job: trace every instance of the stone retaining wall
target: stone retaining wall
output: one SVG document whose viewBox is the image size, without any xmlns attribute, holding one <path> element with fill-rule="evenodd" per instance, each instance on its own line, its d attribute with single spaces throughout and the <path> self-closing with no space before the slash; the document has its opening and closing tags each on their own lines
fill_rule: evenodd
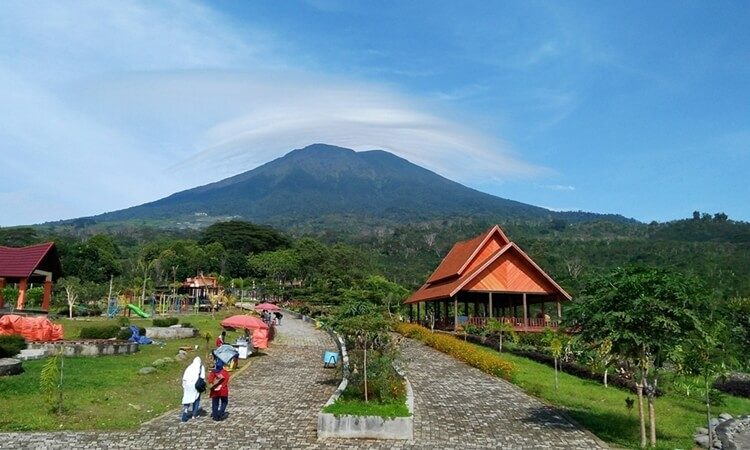
<svg viewBox="0 0 750 450">
<path fill-rule="evenodd" d="M 139 345 L 133 342 L 120 340 L 90 340 L 39 342 L 31 342 L 26 347 L 30 349 L 39 349 L 44 350 L 46 356 L 51 356 L 56 354 L 63 348 L 64 356 L 69 357 L 77 356 L 92 357 L 134 353 L 138 351 Z"/>
<path fill-rule="evenodd" d="M 176 327 L 151 327 L 146 329 L 146 337 L 153 339 L 181 339 L 196 337 L 196 331 L 194 328 Z"/>
</svg>

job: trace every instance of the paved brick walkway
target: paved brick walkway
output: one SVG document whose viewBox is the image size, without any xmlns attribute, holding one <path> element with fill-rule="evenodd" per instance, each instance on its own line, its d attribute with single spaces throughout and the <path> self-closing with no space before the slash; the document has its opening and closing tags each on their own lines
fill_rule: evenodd
<svg viewBox="0 0 750 450">
<path fill-rule="evenodd" d="M 0 433 L 0 449 L 32 448 L 37 449 L 92 449 L 107 448 L 140 449 L 271 448 L 275 449 L 416 448 L 600 448 L 596 441 L 554 411 L 505 382 L 462 364 L 447 356 L 413 341 L 406 341 L 403 353 L 408 362 L 407 372 L 415 390 L 415 438 L 414 442 L 343 440 L 316 441 L 317 413 L 338 384 L 340 371 L 322 368 L 320 361 L 321 351 L 335 346 L 328 335 L 288 315 L 273 346 L 266 355 L 252 358 L 250 368 L 233 379 L 229 406 L 230 418 L 217 424 L 205 418 L 180 425 L 177 411 L 143 425 L 135 432 L 117 432 Z"/>
</svg>

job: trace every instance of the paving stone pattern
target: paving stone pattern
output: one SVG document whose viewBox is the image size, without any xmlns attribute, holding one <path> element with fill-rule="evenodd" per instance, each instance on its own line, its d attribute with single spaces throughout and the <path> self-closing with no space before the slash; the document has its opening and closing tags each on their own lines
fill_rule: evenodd
<svg viewBox="0 0 750 450">
<path fill-rule="evenodd" d="M 210 448 L 235 449 L 334 449 L 357 448 L 409 449 L 540 448 L 601 448 L 595 439 L 566 420 L 553 409 L 526 395 L 512 385 L 458 362 L 452 358 L 413 341 L 405 341 L 403 352 L 407 362 L 407 372 L 415 391 L 415 441 L 332 440 L 318 441 L 316 437 L 317 413 L 338 385 L 340 370 L 322 368 L 321 351 L 336 348 L 328 335 L 299 320 L 288 317 L 278 331 L 278 337 L 266 354 L 251 358 L 250 367 L 232 380 L 227 420 L 216 423 L 205 417 L 180 425 L 178 410 L 143 425 L 137 431 L 114 432 L 0 433 L 0 449 L 90 449 L 111 448 L 134 449 L 205 449 Z M 211 407 L 204 398 L 204 407 Z"/>
</svg>

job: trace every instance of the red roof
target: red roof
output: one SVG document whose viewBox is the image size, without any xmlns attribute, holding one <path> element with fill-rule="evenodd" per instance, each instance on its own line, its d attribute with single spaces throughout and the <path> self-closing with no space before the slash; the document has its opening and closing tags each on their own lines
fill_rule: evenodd
<svg viewBox="0 0 750 450">
<path fill-rule="evenodd" d="M 571 296 L 566 292 L 527 255 L 515 243 L 511 243 L 499 227 L 495 226 L 486 232 L 472 239 L 457 243 L 451 250 L 425 284 L 407 299 L 405 303 L 414 303 L 452 297 L 462 290 L 478 292 L 528 293 L 547 295 L 558 295 L 570 300 Z"/>
<path fill-rule="evenodd" d="M 54 242 L 47 243 L 39 244 L 20 248 L 0 246 L 0 277 L 7 278 L 28 278 L 38 269 L 52 272 L 54 277 L 60 276 L 60 266 Z M 44 261 L 49 254 L 51 261 Z"/>
</svg>

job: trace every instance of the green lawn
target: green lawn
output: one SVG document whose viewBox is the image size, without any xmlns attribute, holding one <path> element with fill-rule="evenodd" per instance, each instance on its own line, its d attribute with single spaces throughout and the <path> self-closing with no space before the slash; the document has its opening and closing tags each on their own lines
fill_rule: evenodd
<svg viewBox="0 0 750 450">
<path fill-rule="evenodd" d="M 630 413 L 626 407 L 625 398 L 629 396 L 635 399 L 635 394 L 613 387 L 606 388 L 601 384 L 589 380 L 585 380 L 560 372 L 559 391 L 554 389 L 554 370 L 547 366 L 525 358 L 503 353 L 502 357 L 516 364 L 516 370 L 513 381 L 525 391 L 552 404 L 563 407 L 569 415 L 604 441 L 625 447 L 637 448 L 640 443 L 637 404 Z M 692 437 L 695 427 L 705 426 L 705 406 L 695 399 L 689 399 L 673 394 L 668 394 L 656 399 L 657 435 L 658 448 L 671 449 L 679 448 L 688 449 L 693 448 Z M 720 412 L 728 412 L 734 415 L 750 413 L 750 400 L 731 396 L 725 396 L 725 405 L 713 408 L 716 416 Z"/>
<path fill-rule="evenodd" d="M 205 340 L 200 337 L 189 339 L 167 341 L 163 348 L 157 345 L 140 345 L 140 351 L 131 355 L 122 355 L 93 358 L 64 358 L 64 405 L 66 412 L 61 416 L 49 413 L 39 391 L 39 376 L 45 360 L 23 362 L 25 371 L 22 375 L 0 378 L 0 397 L 3 401 L 3 411 L 0 417 L 0 431 L 43 430 L 133 429 L 143 422 L 167 411 L 179 407 L 182 394 L 181 381 L 182 372 L 196 354 L 205 359 Z M 176 355 L 179 346 L 191 346 L 200 345 L 198 352 L 190 352 L 188 360 L 162 366 L 156 373 L 138 376 L 137 371 L 159 358 Z M 221 330 L 219 320 L 231 314 L 222 311 L 213 320 L 209 314 L 179 316 L 181 322 L 188 322 L 199 328 L 201 333 L 208 331 L 215 337 Z M 56 322 L 63 323 L 65 338 L 76 338 L 82 326 L 117 322 L 101 318 L 83 320 L 62 319 Z M 144 327 L 151 326 L 151 319 L 131 319 L 131 323 Z M 227 340 L 234 341 L 235 333 L 229 332 Z M 210 343 L 213 348 L 213 338 Z"/>
</svg>

